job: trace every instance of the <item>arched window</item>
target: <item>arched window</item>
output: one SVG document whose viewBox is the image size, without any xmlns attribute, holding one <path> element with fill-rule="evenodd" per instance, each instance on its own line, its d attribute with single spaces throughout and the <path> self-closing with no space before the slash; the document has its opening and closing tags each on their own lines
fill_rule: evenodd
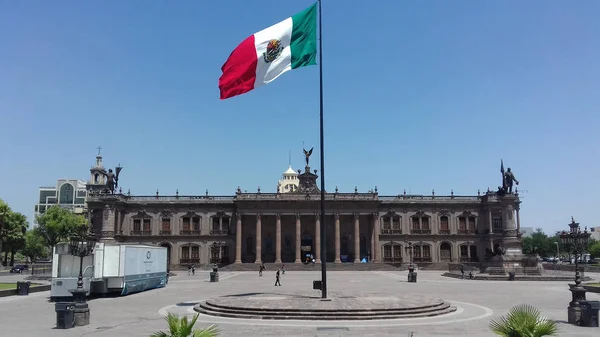
<svg viewBox="0 0 600 337">
<path fill-rule="evenodd" d="M 73 185 L 72 185 L 68 183 L 64 183 L 60 188 L 59 204 L 73 204 L 74 196 L 74 190 Z"/>
</svg>

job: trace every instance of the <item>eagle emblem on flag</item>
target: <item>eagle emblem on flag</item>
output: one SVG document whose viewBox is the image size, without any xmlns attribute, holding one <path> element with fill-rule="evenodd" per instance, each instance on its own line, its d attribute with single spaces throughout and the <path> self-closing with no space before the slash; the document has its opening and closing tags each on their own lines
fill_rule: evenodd
<svg viewBox="0 0 600 337">
<path fill-rule="evenodd" d="M 281 53 L 283 48 L 280 40 L 273 39 L 268 42 L 266 50 L 267 51 L 263 53 L 263 58 L 266 63 L 269 63 L 273 61 L 279 57 Z"/>
</svg>

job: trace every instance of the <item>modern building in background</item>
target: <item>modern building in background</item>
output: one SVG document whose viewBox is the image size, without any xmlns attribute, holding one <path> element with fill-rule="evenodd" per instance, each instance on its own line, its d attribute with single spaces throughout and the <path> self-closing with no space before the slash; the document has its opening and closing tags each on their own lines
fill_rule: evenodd
<svg viewBox="0 0 600 337">
<path fill-rule="evenodd" d="M 57 205 L 78 214 L 83 214 L 86 206 L 85 202 L 87 193 L 86 188 L 86 182 L 81 180 L 73 179 L 59 179 L 55 186 L 47 186 L 39 188 L 39 195 L 38 202 L 34 208 L 34 218 L 43 213 L 50 207 Z"/>
<path fill-rule="evenodd" d="M 521 227 L 521 230 L 520 230 L 522 237 L 529 237 L 533 235 L 534 232 L 535 234 L 535 229 L 532 227 Z"/>
<path fill-rule="evenodd" d="M 592 227 L 590 228 L 591 238 L 595 239 L 596 240 L 600 241 L 600 226 L 595 226 L 597 227 Z"/>
</svg>

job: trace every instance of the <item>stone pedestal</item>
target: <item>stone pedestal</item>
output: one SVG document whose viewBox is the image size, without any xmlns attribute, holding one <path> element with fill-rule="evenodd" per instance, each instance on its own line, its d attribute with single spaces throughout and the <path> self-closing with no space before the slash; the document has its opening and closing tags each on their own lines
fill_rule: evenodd
<svg viewBox="0 0 600 337">
<path fill-rule="evenodd" d="M 572 306 L 568 307 L 568 322 L 569 324 L 580 325 L 581 319 L 581 308 L 578 306 Z"/>
<path fill-rule="evenodd" d="M 90 315 L 90 311 L 86 299 L 87 291 L 84 289 L 76 289 L 71 291 L 73 298 L 75 302 L 74 316 L 75 326 L 84 326 L 89 324 Z"/>
<path fill-rule="evenodd" d="M 219 276 L 218 272 L 210 272 L 210 282 L 218 282 L 219 280 Z"/>
</svg>

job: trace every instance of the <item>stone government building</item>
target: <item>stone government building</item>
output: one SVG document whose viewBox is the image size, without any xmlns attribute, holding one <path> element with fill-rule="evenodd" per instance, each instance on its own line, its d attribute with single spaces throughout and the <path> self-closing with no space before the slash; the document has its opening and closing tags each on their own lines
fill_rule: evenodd
<svg viewBox="0 0 600 337">
<path fill-rule="evenodd" d="M 321 263 L 320 240 L 320 226 L 325 225 L 327 233 L 327 262 L 342 263 L 359 263 L 364 258 L 371 262 L 398 263 L 409 262 L 408 242 L 412 243 L 413 261 L 419 265 L 456 262 L 477 262 L 497 247 L 520 247 L 519 197 L 517 192 L 504 194 L 489 191 L 483 194 L 465 196 L 411 195 L 380 196 L 376 189 L 360 194 L 355 187 L 352 193 L 326 192 L 326 209 L 328 213 L 324 225 L 319 222 L 320 191 L 317 186 L 316 170 L 312 173 L 307 163 L 304 171 L 294 172 L 290 167 L 279 182 L 276 193 L 244 192 L 238 187 L 235 195 L 225 196 L 201 195 L 196 196 L 170 195 L 135 196 L 121 191 L 112 193 L 106 189 L 107 172 L 102 163 L 102 157 L 98 155 L 88 183 L 87 213 L 92 229 L 103 240 L 164 246 L 168 249 L 170 269 L 212 263 L 301 263 L 312 253 L 317 263 Z"/>
</svg>

